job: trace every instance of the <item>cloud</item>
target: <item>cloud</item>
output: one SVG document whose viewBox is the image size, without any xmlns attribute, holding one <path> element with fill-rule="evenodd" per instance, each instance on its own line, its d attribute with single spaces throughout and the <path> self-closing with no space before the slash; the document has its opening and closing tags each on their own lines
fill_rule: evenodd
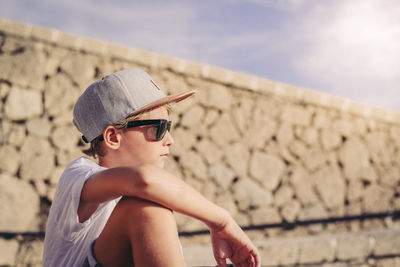
<svg viewBox="0 0 400 267">
<path fill-rule="evenodd" d="M 297 35 L 291 40 L 292 44 L 297 43 L 300 48 L 300 53 L 292 53 L 291 62 L 293 67 L 301 79 L 307 82 L 308 86 L 324 90 L 333 93 L 349 97 L 358 101 L 400 110 L 400 102 L 395 98 L 400 96 L 399 86 L 400 82 L 400 54 L 399 50 L 400 44 L 400 3 L 396 1 L 356 0 L 352 1 L 338 1 L 336 5 L 327 7 L 319 5 L 314 6 L 305 17 L 298 18 L 299 26 Z"/>
<path fill-rule="evenodd" d="M 314 0 L 260 0 L 184 1 L 178 0 L 164 1 L 160 0 L 144 1 L 118 0 L 113 1 L 99 0 L 38 0 L 33 4 L 28 0 L 2 0 L 0 4 L 0 14 L 8 18 L 62 30 L 68 32 L 119 43 L 152 51 L 250 73 L 272 79 L 348 97 L 355 100 L 396 109 L 400 111 L 400 103 L 397 99 L 400 80 L 400 64 L 398 48 L 400 44 L 400 3 L 396 0 L 355 0 L 351 1 L 339 0 L 318 1 Z"/>
</svg>

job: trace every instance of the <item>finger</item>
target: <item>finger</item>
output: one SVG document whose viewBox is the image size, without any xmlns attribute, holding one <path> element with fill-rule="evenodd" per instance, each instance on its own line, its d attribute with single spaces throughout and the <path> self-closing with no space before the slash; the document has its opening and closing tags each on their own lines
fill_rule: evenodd
<svg viewBox="0 0 400 267">
<path fill-rule="evenodd" d="M 215 260 L 217 260 L 218 267 L 227 267 L 226 260 L 223 258 L 219 258 Z"/>
<path fill-rule="evenodd" d="M 253 256 L 254 255 L 250 255 L 249 259 L 248 260 L 248 266 L 255 267 L 255 260 Z"/>
<path fill-rule="evenodd" d="M 255 264 L 256 267 L 261 267 L 261 262 L 260 257 L 258 253 L 255 253 L 253 256 Z"/>
</svg>

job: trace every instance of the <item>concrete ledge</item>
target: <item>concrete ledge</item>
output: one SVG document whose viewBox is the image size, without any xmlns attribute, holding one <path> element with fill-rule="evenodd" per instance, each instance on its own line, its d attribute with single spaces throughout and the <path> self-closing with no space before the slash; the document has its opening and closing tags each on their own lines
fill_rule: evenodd
<svg viewBox="0 0 400 267">
<path fill-rule="evenodd" d="M 290 238 L 273 238 L 263 241 L 259 241 L 255 242 L 261 255 L 262 266 L 320 266 L 321 264 L 340 263 L 345 264 L 351 262 L 355 262 L 361 264 L 375 258 L 400 257 L 400 230 L 388 230 L 372 231 L 364 232 L 313 236 Z M 211 245 L 207 245 L 201 246 L 197 244 L 192 246 L 184 246 L 184 253 L 188 266 L 215 266 L 215 261 L 213 257 Z"/>
<path fill-rule="evenodd" d="M 230 85 L 234 88 L 248 90 L 265 94 L 272 94 L 295 101 L 330 108 L 349 113 L 366 118 L 376 119 L 396 124 L 400 124 L 400 113 L 377 107 L 374 107 L 344 98 L 308 89 L 302 88 L 279 82 L 269 80 L 245 73 L 232 71 L 219 67 L 200 63 L 192 62 L 178 58 L 116 44 L 62 32 L 57 30 L 31 25 L 0 18 L 0 30 L 12 35 L 41 41 L 75 50 L 79 50 L 98 55 L 113 57 L 134 62 L 152 68 L 160 68 L 169 69 L 177 73 L 203 78 L 215 82 Z"/>
</svg>

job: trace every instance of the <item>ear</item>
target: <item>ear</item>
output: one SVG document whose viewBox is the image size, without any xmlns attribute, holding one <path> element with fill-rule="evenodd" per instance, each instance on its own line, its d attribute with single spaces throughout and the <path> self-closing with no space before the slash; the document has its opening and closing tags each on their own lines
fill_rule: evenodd
<svg viewBox="0 0 400 267">
<path fill-rule="evenodd" d="M 109 126 L 104 130 L 103 134 L 104 142 L 107 147 L 114 150 L 119 148 L 120 147 L 121 135 L 120 131 L 116 128 L 113 126 Z"/>
</svg>

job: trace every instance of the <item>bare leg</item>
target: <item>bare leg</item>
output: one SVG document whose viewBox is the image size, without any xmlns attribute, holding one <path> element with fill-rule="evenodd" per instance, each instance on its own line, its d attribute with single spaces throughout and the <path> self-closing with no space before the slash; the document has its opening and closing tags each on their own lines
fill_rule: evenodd
<svg viewBox="0 0 400 267">
<path fill-rule="evenodd" d="M 114 210 L 107 223 L 103 231 L 97 240 L 94 247 L 94 254 L 99 263 L 104 267 L 111 266 L 184 266 L 184 261 L 179 244 L 175 218 L 173 214 L 170 210 L 155 203 L 136 198 L 128 197 L 123 197 Z"/>
</svg>

